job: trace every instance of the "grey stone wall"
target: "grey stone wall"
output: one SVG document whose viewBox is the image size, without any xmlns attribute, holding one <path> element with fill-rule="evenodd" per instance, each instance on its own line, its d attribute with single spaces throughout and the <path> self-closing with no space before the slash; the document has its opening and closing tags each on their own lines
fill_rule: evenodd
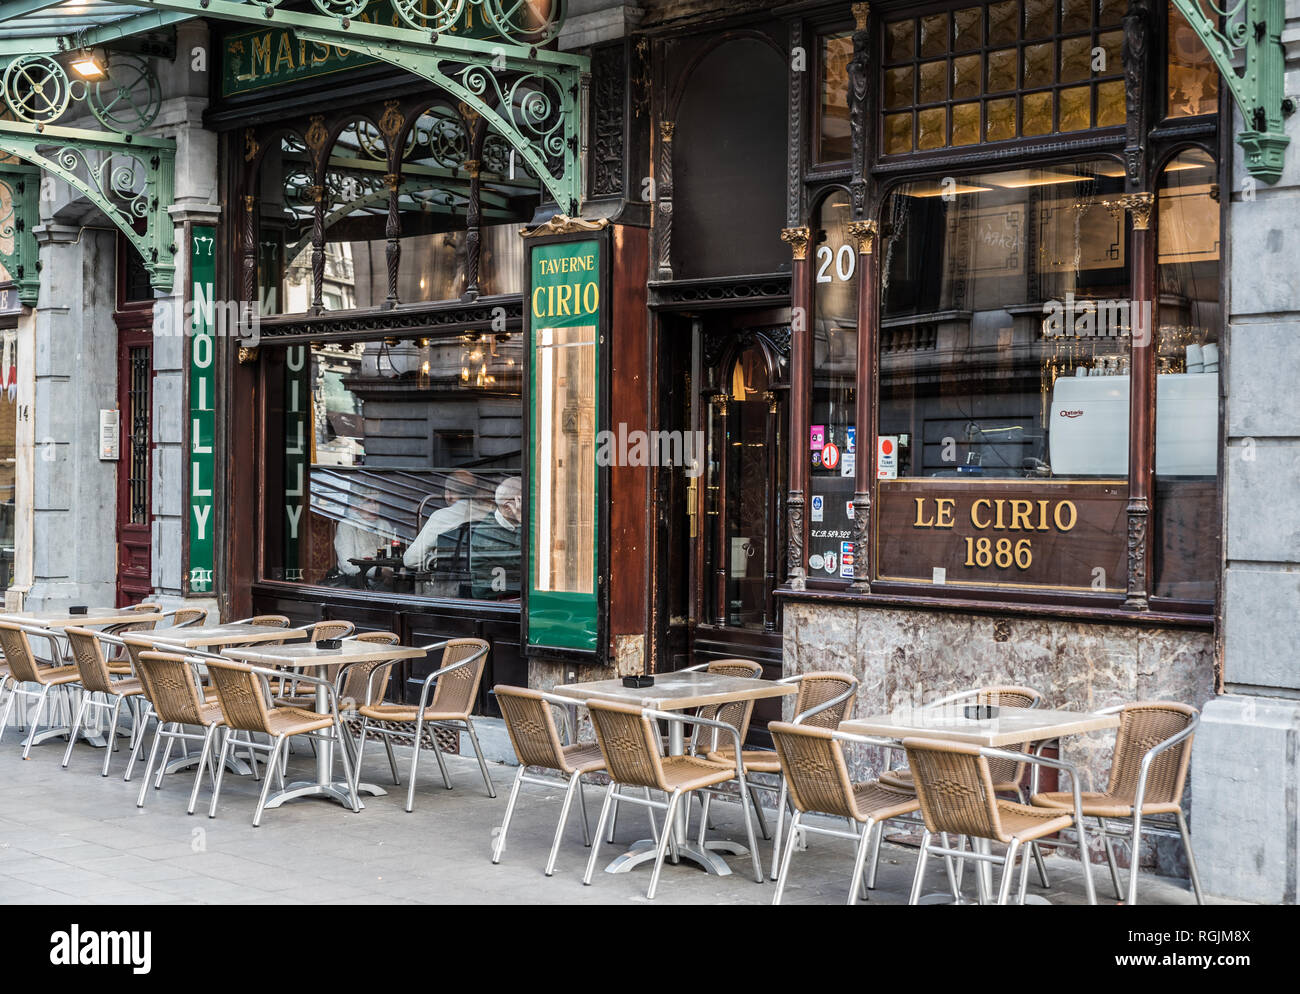
<svg viewBox="0 0 1300 994">
<path fill-rule="evenodd" d="M 1238 147 L 1233 165 L 1234 182 L 1225 235 L 1229 289 L 1222 369 L 1225 399 L 1223 625 L 1223 671 L 1225 695 L 1206 706 L 1193 757 L 1192 784 L 1198 798 L 1198 819 L 1193 834 L 1204 885 L 1210 893 L 1270 903 L 1295 903 L 1300 885 L 1297 850 L 1300 825 L 1300 665 L 1294 648 L 1300 638 L 1300 506 L 1295 497 L 1300 475 L 1300 397 L 1295 388 L 1300 368 L 1300 288 L 1294 268 L 1300 245 L 1300 124 L 1294 115 L 1285 124 L 1291 139 L 1283 178 L 1273 186 L 1251 184 Z M 1286 94 L 1300 94 L 1300 0 L 1287 0 L 1287 56 Z M 1233 111 L 1235 132 L 1243 128 L 1241 113 Z"/>
<path fill-rule="evenodd" d="M 955 691 L 981 686 L 1018 685 L 1036 689 L 1045 696 L 1047 705 L 1072 710 L 1095 710 L 1137 700 L 1173 700 L 1200 707 L 1214 695 L 1214 640 L 1210 631 L 1077 622 L 1037 617 L 1000 617 L 956 612 L 833 605 L 787 600 L 784 611 L 784 674 L 837 670 L 855 675 L 860 683 L 855 706 L 856 715 L 879 714 L 903 705 L 928 703 Z M 1104 788 L 1114 741 L 1113 732 L 1071 737 L 1062 743 L 1062 756 L 1082 770 L 1085 789 Z M 1154 830 L 1144 841 L 1142 863 L 1174 876 L 1185 873 L 1176 835 Z M 854 754 L 855 775 L 865 778 L 877 773 L 882 757 L 873 749 Z M 793 717 L 793 701 L 786 700 L 786 719 Z"/>
<path fill-rule="evenodd" d="M 75 603 L 113 604 L 116 576 L 116 463 L 98 460 L 99 411 L 117 406 L 117 336 L 113 317 L 115 289 L 115 231 L 58 222 L 57 210 L 75 205 L 43 198 L 43 217 L 56 216 L 37 230 L 42 268 L 40 293 L 35 311 L 35 346 L 33 500 L 33 582 L 24 606 L 29 609 L 57 608 Z M 43 187 L 57 199 L 67 195 L 65 185 L 51 182 Z"/>
</svg>

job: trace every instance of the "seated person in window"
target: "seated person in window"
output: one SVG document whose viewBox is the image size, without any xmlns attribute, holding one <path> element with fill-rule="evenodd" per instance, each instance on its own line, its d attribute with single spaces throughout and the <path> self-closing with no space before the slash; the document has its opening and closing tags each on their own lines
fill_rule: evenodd
<svg viewBox="0 0 1300 994">
<path fill-rule="evenodd" d="M 433 512 L 424 524 L 416 538 L 404 554 L 404 566 L 414 570 L 445 570 L 454 568 L 457 548 L 461 547 L 461 558 L 463 563 L 463 541 L 458 542 L 461 531 L 491 513 L 486 501 L 479 499 L 479 482 L 472 473 L 462 469 L 453 472 L 447 478 L 444 487 L 446 506 Z"/>
<path fill-rule="evenodd" d="M 353 563 L 351 559 L 372 559 L 380 547 L 386 547 L 396 536 L 396 530 L 392 524 L 380 516 L 381 508 L 374 494 L 365 494 L 349 511 L 350 520 L 338 523 L 334 534 L 334 547 L 336 558 L 335 575 L 345 578 L 348 586 L 364 586 L 361 567 Z M 364 578 L 372 583 L 387 580 L 392 575 L 392 569 L 371 569 Z"/>
<path fill-rule="evenodd" d="M 471 528 L 470 547 L 471 598 L 485 600 L 516 600 L 520 595 L 521 563 L 521 546 L 520 525 L 522 514 L 521 484 L 518 477 L 505 479 L 495 490 L 495 513 Z"/>
</svg>

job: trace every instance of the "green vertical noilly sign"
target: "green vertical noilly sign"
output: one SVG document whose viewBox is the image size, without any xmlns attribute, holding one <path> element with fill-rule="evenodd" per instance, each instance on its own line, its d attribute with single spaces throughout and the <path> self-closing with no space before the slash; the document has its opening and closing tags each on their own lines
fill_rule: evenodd
<svg viewBox="0 0 1300 994">
<path fill-rule="evenodd" d="M 192 287 L 189 400 L 190 423 L 189 522 L 189 590 L 193 593 L 210 593 L 214 588 L 213 538 L 214 518 L 213 512 L 215 397 L 214 357 L 215 229 L 209 226 L 195 226 L 191 229 L 190 264 Z"/>
<path fill-rule="evenodd" d="M 596 240 L 535 245 L 530 251 L 528 296 L 530 339 L 530 449 L 527 638 L 529 645 L 598 652 L 598 561 L 599 479 L 595 461 L 596 435 L 599 425 L 599 339 L 601 323 L 601 244 Z"/>
</svg>

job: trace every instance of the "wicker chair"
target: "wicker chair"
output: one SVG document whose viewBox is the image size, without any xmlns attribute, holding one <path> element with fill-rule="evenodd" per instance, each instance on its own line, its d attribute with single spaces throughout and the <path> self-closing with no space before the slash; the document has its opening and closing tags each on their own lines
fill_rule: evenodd
<svg viewBox="0 0 1300 994">
<path fill-rule="evenodd" d="M 836 672 L 800 674 L 777 682 L 797 684 L 798 690 L 794 707 L 794 723 L 834 729 L 852 714 L 858 682 L 851 674 Z M 776 752 L 768 750 L 743 750 L 742 755 L 744 767 L 748 774 L 765 774 L 775 776 L 779 782 L 773 784 L 751 781 L 753 789 L 766 791 L 777 795 L 777 819 L 774 836 L 770 877 L 777 878 L 782 835 L 787 805 L 787 789 Z M 710 761 L 735 762 L 734 750 L 724 748 L 708 754 Z"/>
<path fill-rule="evenodd" d="M 665 821 L 658 845 L 646 899 L 654 898 L 665 854 L 670 847 L 676 852 L 674 816 L 682 797 L 698 789 L 719 785 L 738 778 L 742 795 L 747 795 L 744 761 L 717 762 L 697 756 L 660 756 L 660 741 L 653 721 L 691 722 L 717 728 L 732 739 L 733 754 L 743 754 L 738 730 L 713 719 L 592 700 L 586 702 L 610 779 L 583 882 L 589 886 L 597 860 L 602 837 L 612 805 L 627 803 L 665 809 Z M 749 803 L 741 803 L 756 883 L 763 883 L 763 874 L 757 851 Z M 666 793 L 666 803 L 632 796 L 617 791 L 620 786 L 634 786 Z"/>
<path fill-rule="evenodd" d="M 330 639 L 341 639 L 350 637 L 356 629 L 352 622 L 340 620 L 330 620 L 315 623 L 309 630 L 307 642 L 315 642 Z M 283 689 L 274 700 L 277 705 L 313 709 L 315 705 L 315 695 L 303 695 L 298 693 L 296 677 L 290 676 L 281 678 L 280 684 Z M 324 676 L 331 681 L 335 680 L 340 668 L 338 665 L 324 668 Z"/>
<path fill-rule="evenodd" d="M 49 700 L 50 690 L 57 688 L 65 688 L 80 681 L 80 673 L 75 665 L 40 666 L 28 638 L 34 636 L 49 640 L 51 659 L 58 660 L 62 658 L 54 633 L 44 629 L 0 622 L 0 647 L 9 666 L 11 689 L 6 701 L 4 715 L 0 722 L 0 739 L 4 734 L 16 697 L 39 699 L 24 746 L 22 758 L 27 759 L 33 745 L 66 733 L 66 729 L 47 727 L 45 732 L 37 734 L 42 710 L 47 710 L 47 722 L 52 722 L 53 702 Z M 40 691 L 23 690 L 22 684 L 37 684 Z"/>
<path fill-rule="evenodd" d="M 154 788 L 161 788 L 173 744 L 177 741 L 202 741 L 202 748 L 187 811 L 193 815 L 204 770 L 210 767 L 214 739 L 223 720 L 219 705 L 205 700 L 197 667 L 198 657 L 139 649 L 137 645 L 132 657 L 145 694 L 151 702 L 158 723 L 137 801 L 137 807 L 144 806 L 160 745 L 165 741 L 166 745 L 158 765 Z M 204 730 L 202 735 L 185 732 L 184 726 L 198 726 Z"/>
<path fill-rule="evenodd" d="M 1027 709 L 1042 707 L 1045 697 L 1035 689 L 1019 686 L 990 686 L 959 691 L 927 705 L 927 710 L 948 707 L 953 708 L 967 704 Z M 1026 766 L 1023 762 L 994 759 L 989 764 L 995 792 L 999 794 L 1011 794 L 1022 804 L 1030 801 L 1022 784 Z M 879 779 L 882 784 L 900 790 L 914 790 L 910 768 L 902 767 L 882 772 Z M 1037 841 L 1030 846 L 1039 879 L 1043 887 L 1049 886 L 1045 865 Z M 1029 752 L 1032 743 L 1025 743 L 1015 748 L 1022 752 Z M 893 750 L 886 748 L 886 756 Z"/>
<path fill-rule="evenodd" d="M 393 660 L 351 662 L 341 667 L 336 676 L 336 692 L 341 716 L 348 734 L 344 738 L 344 747 L 350 750 L 350 759 L 359 766 L 354 734 L 360 734 L 364 719 L 358 713 L 359 706 L 382 704 L 393 664 Z M 394 632 L 363 632 L 354 636 L 357 641 L 391 645 L 400 644 L 400 636 Z M 394 784 L 401 784 L 391 740 L 382 736 Z"/>
<path fill-rule="evenodd" d="M 170 624 L 166 624 L 165 627 L 177 628 L 196 627 L 201 626 L 207 621 L 207 610 L 198 608 L 179 608 L 164 614 L 164 624 L 170 618 Z"/>
<path fill-rule="evenodd" d="M 1139 848 L 1143 818 L 1155 815 L 1173 815 L 1187 856 L 1192 886 L 1198 903 L 1205 903 L 1182 803 L 1195 730 L 1199 722 L 1198 710 L 1176 702 L 1137 702 L 1101 712 L 1120 714 L 1120 723 L 1106 792 L 1082 792 L 1081 814 L 1098 819 L 1101 829 L 1115 897 L 1123 900 L 1111 837 L 1128 838 L 1130 845 L 1130 869 L 1127 904 L 1136 903 Z M 1031 802 L 1040 808 L 1056 810 L 1069 807 L 1072 795 L 1062 792 L 1034 794 Z M 1127 832 L 1110 827 L 1110 819 L 1129 820 L 1132 828 Z"/>
<path fill-rule="evenodd" d="M 885 744 L 882 740 L 850 735 L 811 725 L 772 723 L 768 726 L 781 763 L 782 772 L 795 813 L 791 821 L 773 903 L 780 905 L 800 827 L 808 832 L 856 840 L 856 855 L 848 904 L 856 904 L 862 889 L 865 859 L 872 837 L 882 835 L 884 821 L 916 812 L 920 806 L 914 791 L 896 791 L 876 781 L 857 783 L 851 782 L 842 744 L 848 742 L 877 746 Z M 815 825 L 801 825 L 806 813 L 821 813 L 845 818 L 861 828 L 856 832 L 848 832 Z M 874 882 L 874 858 L 871 873 Z"/>
<path fill-rule="evenodd" d="M 137 678 L 131 677 L 115 680 L 110 672 L 105 654 L 101 647 L 101 633 L 82 628 L 71 627 L 64 630 L 79 672 L 84 693 L 71 728 L 62 766 L 68 767 L 77 736 L 88 708 L 95 707 L 112 712 L 101 775 L 107 777 L 113 751 L 116 749 L 117 729 L 122 705 L 125 701 L 130 706 L 143 700 L 143 686 Z M 140 711 L 137 707 L 133 712 L 132 748 L 143 727 L 140 718 Z M 96 694 L 105 697 L 104 701 L 94 700 Z M 120 644 L 108 643 L 116 649 Z"/>
<path fill-rule="evenodd" d="M 574 794 L 578 795 L 582 812 L 584 843 L 590 847 L 591 838 L 582 779 L 587 774 L 604 771 L 605 763 L 597 743 L 578 743 L 573 729 L 568 728 L 569 745 L 562 744 L 554 720 L 550 703 L 566 708 L 573 704 L 573 700 L 522 688 L 498 685 L 494 690 L 513 747 L 520 765 L 512 786 L 503 822 L 494 847 L 492 863 L 499 864 L 521 785 L 526 782 L 553 789 L 557 785 L 554 779 L 528 775 L 529 767 L 558 772 L 567 782 L 567 788 L 545 870 L 546 877 L 553 874 L 560 844 L 567 823 Z"/>
<path fill-rule="evenodd" d="M 926 863 L 931 854 L 1005 866 L 996 903 L 1007 903 L 1017 856 L 1028 843 L 1075 825 L 1079 833 L 1080 853 L 1089 903 L 1096 903 L 1077 782 L 1070 811 L 1034 807 L 998 798 L 990 765 L 993 760 L 1010 760 L 1075 772 L 1070 764 L 1062 761 L 934 739 L 906 738 L 903 743 L 925 825 L 909 903 L 918 904 Z M 1023 858 L 1017 903 L 1024 903 L 1030 860 Z M 987 844 L 975 847 L 976 839 L 1000 842 L 1007 847 L 1004 855 L 995 855 Z M 984 873 L 976 872 L 981 903 L 988 901 Z M 949 833 L 960 838 L 955 849 L 945 843 Z M 971 840 L 972 852 L 963 852 L 961 838 Z M 932 845 L 935 835 L 944 834 L 944 845 Z M 949 863 L 949 873 L 954 892 L 959 888 Z"/>
<path fill-rule="evenodd" d="M 471 717 L 490 647 L 483 639 L 460 638 L 422 647 L 426 652 L 443 649 L 441 666 L 423 681 L 418 706 L 381 703 L 363 705 L 357 709 L 363 720 L 355 767 L 358 776 L 367 735 L 373 733 L 386 737 L 410 738 L 412 742 L 412 757 L 405 811 L 412 812 L 422 737 L 424 727 L 465 728 L 475 750 L 483 779 L 490 797 L 497 796 Z M 447 768 L 435 739 L 433 751 L 446 789 L 452 788 Z M 390 727 L 394 724 L 414 725 L 411 731 Z"/>
<path fill-rule="evenodd" d="M 313 684 L 324 688 L 331 709 L 327 715 L 300 708 L 276 706 L 270 703 L 269 680 L 281 676 L 281 671 L 234 661 L 209 658 L 205 660 L 225 723 L 232 730 L 269 735 L 273 741 L 268 745 L 252 742 L 251 738 L 242 744 L 268 752 L 267 771 L 252 822 L 254 828 L 259 826 L 274 775 L 278 775 L 283 788 L 283 774 L 277 761 L 285 743 L 290 737 L 303 735 L 330 740 L 342 740 L 344 736 L 333 683 L 325 678 L 302 676 L 300 682 Z M 215 817 L 231 736 L 223 739 L 209 815 Z M 346 749 L 341 749 L 341 754 L 353 812 L 360 812 L 360 805 Z M 333 735 L 320 734 L 331 728 Z"/>
</svg>

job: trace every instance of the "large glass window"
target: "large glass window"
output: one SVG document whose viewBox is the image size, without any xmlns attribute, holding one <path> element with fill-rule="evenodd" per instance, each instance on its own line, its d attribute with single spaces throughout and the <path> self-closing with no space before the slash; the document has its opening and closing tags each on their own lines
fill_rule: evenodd
<svg viewBox="0 0 1300 994">
<path fill-rule="evenodd" d="M 1159 315 L 1156 332 L 1157 364 L 1153 595 L 1183 600 L 1212 601 L 1215 589 L 1219 527 L 1217 491 L 1217 460 L 1219 448 L 1220 242 L 1220 209 L 1217 169 L 1213 159 L 1200 150 L 1181 153 L 1162 172 L 1158 195 L 1157 264 Z"/>
<path fill-rule="evenodd" d="M 857 267 L 860 262 L 856 244 L 848 232 L 851 210 L 848 194 L 838 189 L 825 198 L 819 208 L 814 253 L 814 348 L 812 404 L 809 441 L 810 477 L 809 541 L 807 568 L 809 577 L 847 581 L 853 577 L 853 506 L 857 444 L 855 425 L 857 342 Z"/>
<path fill-rule="evenodd" d="M 1218 113 L 1219 75 L 1213 60 L 1201 39 L 1173 3 L 1168 2 L 1168 28 L 1166 113 L 1172 117 L 1184 117 Z"/>
<path fill-rule="evenodd" d="M 883 30 L 883 153 L 890 155 L 1117 126 L 1125 122 L 1122 46 L 1123 0 L 1004 0 L 1000 2 L 886 21 Z"/>
<path fill-rule="evenodd" d="M 268 454 L 268 486 L 282 497 L 280 513 L 268 513 L 266 560 L 270 579 L 429 596 L 501 601 L 520 597 L 522 343 L 519 334 L 467 332 L 450 338 L 290 347 L 268 357 L 268 382 L 281 388 L 272 409 L 272 440 L 281 447 L 281 458 Z"/>
<path fill-rule="evenodd" d="M 1130 282 L 1124 214 L 1106 205 L 1123 192 L 1122 168 L 1111 159 L 1045 168 L 1026 168 L 906 184 L 891 193 L 884 215 L 894 234 L 883 243 L 879 362 L 879 435 L 876 571 L 881 578 L 937 584 L 1052 587 L 1116 592 L 1125 588 Z"/>
<path fill-rule="evenodd" d="M 846 162 L 851 156 L 851 141 L 849 117 L 849 87 L 848 66 L 853 56 L 852 34 L 847 32 L 821 36 L 819 44 L 820 90 L 818 108 L 818 131 L 817 162 Z"/>
</svg>

